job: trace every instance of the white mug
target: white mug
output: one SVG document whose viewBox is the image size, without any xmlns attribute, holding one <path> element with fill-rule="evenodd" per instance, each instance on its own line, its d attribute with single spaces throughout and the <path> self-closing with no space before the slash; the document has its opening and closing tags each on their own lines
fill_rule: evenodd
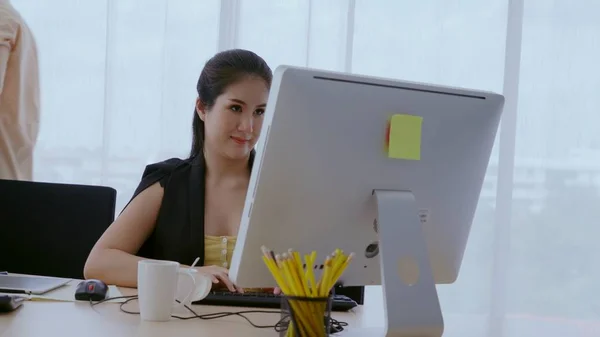
<svg viewBox="0 0 600 337">
<path fill-rule="evenodd" d="M 180 269 L 180 263 L 172 261 L 148 260 L 140 260 L 138 263 L 138 298 L 141 320 L 152 321 L 166 321 L 170 320 L 173 310 L 183 306 L 195 292 L 196 288 L 196 282 L 194 277 L 188 269 Z M 182 276 L 189 278 L 191 284 L 184 299 L 178 303 L 175 301 L 179 278 Z"/>
</svg>

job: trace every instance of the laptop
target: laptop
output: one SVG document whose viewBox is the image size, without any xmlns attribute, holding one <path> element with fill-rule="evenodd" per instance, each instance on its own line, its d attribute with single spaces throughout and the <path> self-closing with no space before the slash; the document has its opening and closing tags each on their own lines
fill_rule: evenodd
<svg viewBox="0 0 600 337">
<path fill-rule="evenodd" d="M 32 276 L 10 275 L 0 275 L 0 293 L 20 293 L 37 295 L 41 295 L 65 285 L 71 281 L 71 279 L 48 277 Z"/>
</svg>

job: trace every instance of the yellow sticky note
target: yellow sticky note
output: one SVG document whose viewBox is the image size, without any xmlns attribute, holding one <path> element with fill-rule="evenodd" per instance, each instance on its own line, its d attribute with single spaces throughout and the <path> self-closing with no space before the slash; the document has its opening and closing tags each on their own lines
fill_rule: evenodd
<svg viewBox="0 0 600 337">
<path fill-rule="evenodd" d="M 419 116 L 408 115 L 404 114 L 394 114 L 389 121 L 389 139 L 387 149 L 388 157 L 397 159 L 420 160 L 421 156 L 421 146 L 422 126 L 423 118 Z"/>
</svg>

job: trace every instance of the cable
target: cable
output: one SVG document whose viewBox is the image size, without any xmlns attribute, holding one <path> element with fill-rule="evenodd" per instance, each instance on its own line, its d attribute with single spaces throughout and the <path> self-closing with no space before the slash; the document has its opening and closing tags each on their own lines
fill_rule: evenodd
<svg viewBox="0 0 600 337">
<path fill-rule="evenodd" d="M 239 316 L 243 318 L 251 325 L 255 328 L 263 329 L 268 328 L 273 328 L 277 332 L 285 331 L 289 324 L 289 314 L 283 317 L 274 325 L 258 325 L 252 322 L 245 314 L 258 313 L 281 314 L 281 311 L 267 310 L 246 310 L 234 312 L 220 312 L 200 315 L 187 305 L 183 305 L 187 310 L 191 312 L 193 316 L 184 317 L 180 316 L 172 315 L 172 317 L 182 320 L 197 319 L 208 320 L 232 316 Z M 108 298 L 95 302 L 90 299 L 90 306 L 94 306 L 106 302 L 119 299 L 125 299 L 125 301 L 120 304 L 119 309 L 123 312 L 128 314 L 139 315 L 139 312 L 131 311 L 124 309 L 125 305 L 130 302 L 139 298 L 135 295 L 131 296 L 123 296 Z M 330 333 L 338 333 L 343 331 L 345 326 L 348 326 L 348 323 L 325 317 L 325 323 L 327 326 L 327 320 L 329 321 L 330 329 Z"/>
<path fill-rule="evenodd" d="M 108 298 L 95 302 L 94 303 L 90 297 L 90 305 L 92 306 L 100 304 L 106 302 L 119 299 L 125 299 L 129 300 L 125 302 L 127 302 L 133 299 L 137 299 L 137 295 L 132 295 L 128 296 L 121 296 Z"/>
</svg>

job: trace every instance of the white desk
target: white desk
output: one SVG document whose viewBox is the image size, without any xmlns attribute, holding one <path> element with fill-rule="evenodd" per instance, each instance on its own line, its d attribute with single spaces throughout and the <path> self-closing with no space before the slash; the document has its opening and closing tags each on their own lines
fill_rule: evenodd
<svg viewBox="0 0 600 337">
<path fill-rule="evenodd" d="M 76 336 L 103 337 L 107 336 L 116 337 L 162 337 L 171 336 L 184 337 L 217 336 L 221 337 L 238 336 L 279 336 L 273 328 L 263 329 L 254 328 L 241 317 L 232 316 L 210 320 L 193 319 L 183 320 L 173 318 L 168 322 L 142 322 L 139 316 L 120 312 L 119 303 L 102 303 L 92 307 L 88 302 L 26 301 L 21 307 L 12 313 L 0 315 L 0 337 L 65 337 Z M 349 324 L 339 336 L 369 336 L 371 331 L 379 331 L 383 325 L 381 294 L 375 290 L 375 294 L 370 294 L 364 306 L 360 306 L 348 313 L 334 313 L 332 317 Z M 279 314 L 248 314 L 247 316 L 255 325 L 274 325 L 280 318 Z M 199 314 L 245 310 L 245 308 L 204 306 L 196 306 L 192 308 Z M 135 295 L 135 289 L 119 288 L 123 295 Z M 137 301 L 131 301 L 124 307 L 137 312 Z M 76 281 L 67 286 L 72 288 L 73 294 Z"/>
</svg>

